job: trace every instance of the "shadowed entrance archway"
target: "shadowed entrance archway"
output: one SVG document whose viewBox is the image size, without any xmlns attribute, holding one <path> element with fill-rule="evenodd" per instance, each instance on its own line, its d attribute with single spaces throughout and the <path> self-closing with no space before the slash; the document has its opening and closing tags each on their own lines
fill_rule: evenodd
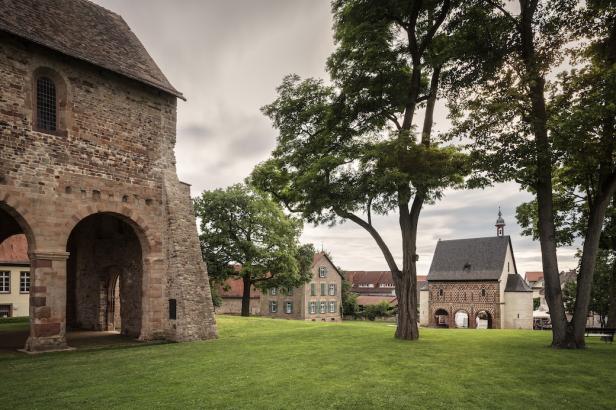
<svg viewBox="0 0 616 410">
<path fill-rule="evenodd" d="M 492 316 L 489 312 L 485 310 L 482 310 L 476 313 L 476 328 L 479 329 L 492 329 L 493 327 L 492 321 Z"/>
<path fill-rule="evenodd" d="M 137 338 L 141 335 L 143 293 L 142 288 L 144 267 L 142 244 L 133 227 L 122 217 L 109 213 L 98 213 L 85 218 L 76 225 L 71 233 L 68 241 L 67 250 L 70 254 L 67 265 L 67 328 L 73 329 L 105 331 L 118 329 L 122 334 Z"/>
<path fill-rule="evenodd" d="M 451 326 L 449 326 L 449 313 L 444 309 L 437 309 L 434 314 L 436 328 L 437 327 L 447 328 Z"/>
</svg>

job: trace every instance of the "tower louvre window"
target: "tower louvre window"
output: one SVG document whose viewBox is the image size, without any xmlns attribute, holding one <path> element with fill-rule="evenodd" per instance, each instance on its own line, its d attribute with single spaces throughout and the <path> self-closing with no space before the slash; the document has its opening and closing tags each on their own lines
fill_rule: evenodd
<svg viewBox="0 0 616 410">
<path fill-rule="evenodd" d="M 56 131 L 57 127 L 57 100 L 55 83 L 49 77 L 39 77 L 37 80 L 37 100 L 36 104 L 37 114 L 37 127 L 42 130 L 49 131 Z"/>
</svg>

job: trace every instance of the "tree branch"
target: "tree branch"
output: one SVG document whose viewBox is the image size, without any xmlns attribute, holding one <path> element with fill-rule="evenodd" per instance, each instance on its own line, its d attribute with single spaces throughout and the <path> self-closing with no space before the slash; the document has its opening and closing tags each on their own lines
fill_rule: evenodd
<svg viewBox="0 0 616 410">
<path fill-rule="evenodd" d="M 381 250 L 385 258 L 389 268 L 392 272 L 394 274 L 399 271 L 399 269 L 392 254 L 387 245 L 382 238 L 378 232 L 373 226 L 356 215 L 347 211 L 341 209 L 335 208 L 334 212 L 341 217 L 352 221 L 360 226 L 369 232 Z"/>
</svg>

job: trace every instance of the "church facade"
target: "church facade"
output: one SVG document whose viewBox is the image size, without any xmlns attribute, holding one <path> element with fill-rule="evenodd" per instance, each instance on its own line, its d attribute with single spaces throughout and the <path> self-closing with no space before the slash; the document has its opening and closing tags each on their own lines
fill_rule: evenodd
<svg viewBox="0 0 616 410">
<path fill-rule="evenodd" d="M 444 240 L 438 242 L 427 279 L 420 292 L 420 321 L 423 326 L 459 328 L 493 328 L 532 329 L 533 322 L 532 315 L 532 290 L 518 273 L 510 237 L 504 234 L 505 223 L 499 209 L 499 216 L 496 224 L 497 235 L 492 237 L 450 240 Z"/>
<path fill-rule="evenodd" d="M 207 271 L 201 257 L 189 186 L 178 180 L 174 156 L 177 100 L 185 98 L 168 81 L 120 15 L 84 0 L 3 0 L 0 6 L 0 242 L 18 233 L 26 235 L 31 269 L 29 301 L 30 333 L 25 349 L 30 352 L 67 349 L 66 332 L 71 329 L 116 330 L 142 340 L 159 338 L 180 341 L 217 337 Z"/>
</svg>

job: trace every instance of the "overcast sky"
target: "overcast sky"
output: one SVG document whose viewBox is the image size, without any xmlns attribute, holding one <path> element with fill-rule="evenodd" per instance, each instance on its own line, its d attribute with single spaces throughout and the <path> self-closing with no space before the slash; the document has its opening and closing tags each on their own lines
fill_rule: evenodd
<svg viewBox="0 0 616 410">
<path fill-rule="evenodd" d="M 243 181 L 257 163 L 267 159 L 275 143 L 276 132 L 259 108 L 275 99 L 275 89 L 287 73 L 326 78 L 324 67 L 326 59 L 333 49 L 329 0 L 177 0 L 94 0 L 99 4 L 121 15 L 140 39 L 172 84 L 187 97 L 188 102 L 178 101 L 177 169 L 180 179 L 191 184 L 193 197 L 203 190 L 223 187 Z M 439 204 L 425 207 L 420 218 L 418 244 L 418 274 L 427 274 L 438 239 L 470 238 L 495 235 L 494 225 L 500 204 L 506 223 L 506 234 L 511 235 L 519 273 L 541 269 L 539 244 L 521 235 L 515 220 L 515 206 L 530 199 L 529 194 L 520 191 L 516 184 L 510 183 L 483 190 L 449 192 Z M 350 223 L 331 228 L 306 226 L 303 239 L 331 252 L 337 265 L 346 270 L 386 270 L 387 266 L 378 248 L 366 231 Z M 376 223 L 395 256 L 400 257 L 400 232 L 395 215 L 376 218 Z M 574 248 L 565 248 L 559 252 L 560 269 L 575 268 Z M 440 104 L 435 117 L 437 130 L 446 130 L 448 126 L 446 109 Z"/>
</svg>

